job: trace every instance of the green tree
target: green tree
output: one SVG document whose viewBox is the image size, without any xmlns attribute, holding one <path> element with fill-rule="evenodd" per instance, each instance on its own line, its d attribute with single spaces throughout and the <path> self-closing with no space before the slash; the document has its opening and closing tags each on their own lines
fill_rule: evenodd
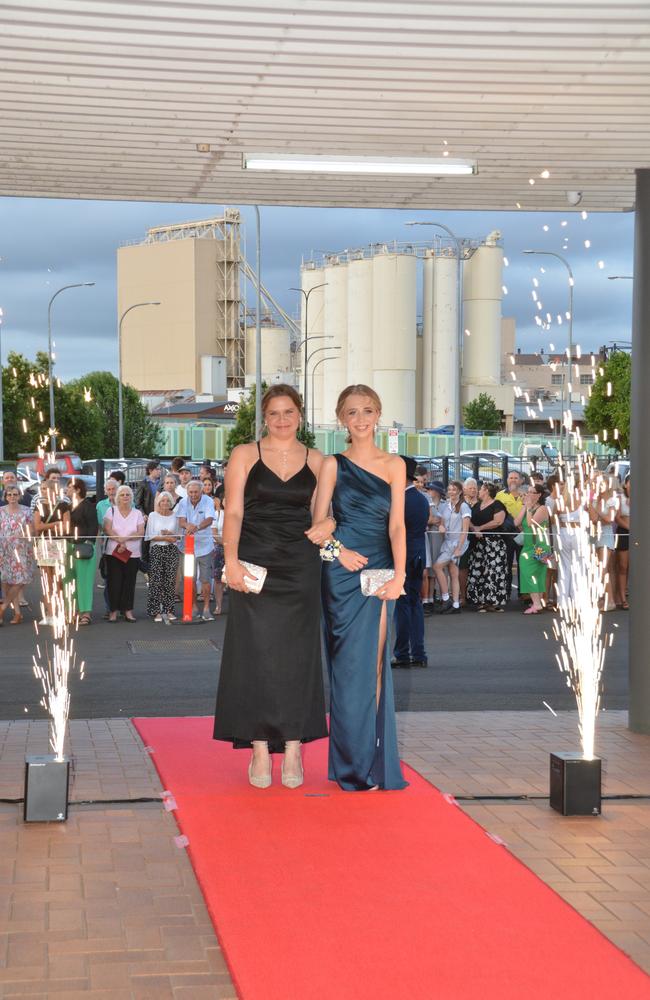
<svg viewBox="0 0 650 1000">
<path fill-rule="evenodd" d="M 117 416 L 118 380 L 108 372 L 94 372 L 65 384 L 56 379 L 54 389 L 55 417 L 58 447 L 76 451 L 84 458 L 117 456 L 118 447 Z M 6 459 L 15 460 L 19 453 L 36 451 L 40 447 L 49 448 L 49 391 L 47 354 L 39 352 L 34 363 L 18 352 L 10 352 L 3 370 L 3 413 L 5 432 L 4 442 Z M 136 390 L 124 385 L 125 447 L 127 456 L 150 456 L 156 454 L 164 438 L 161 428 L 151 419 Z"/>
<path fill-rule="evenodd" d="M 76 399 L 83 398 L 88 391 L 91 399 L 85 406 L 85 411 L 78 407 L 76 413 L 85 412 L 89 420 L 99 428 L 99 435 L 93 442 L 93 448 L 84 452 L 84 457 L 114 457 L 118 455 L 118 379 L 109 372 L 95 371 L 67 384 L 65 388 Z M 151 418 L 138 393 L 132 386 L 123 385 L 124 443 L 125 457 L 149 457 L 157 454 L 164 440 L 162 428 Z"/>
<path fill-rule="evenodd" d="M 229 432 L 226 443 L 226 457 L 229 457 L 233 449 L 238 445 L 255 441 L 255 415 L 256 387 L 252 385 L 247 396 L 241 399 L 235 425 Z M 296 437 L 309 448 L 315 447 L 315 435 L 302 424 Z M 266 391 L 267 385 L 262 382 L 262 394 Z"/>
<path fill-rule="evenodd" d="M 607 432 L 607 441 L 616 445 L 615 431 L 618 431 L 618 447 L 626 450 L 629 446 L 630 424 L 631 376 L 631 357 L 628 353 L 617 351 L 612 353 L 602 367 L 603 375 L 597 375 L 591 388 L 591 394 L 584 408 L 585 423 L 588 431 L 598 435 L 603 441 L 603 431 Z M 610 387 L 612 392 L 607 394 Z"/>
<path fill-rule="evenodd" d="M 43 353 L 37 354 L 36 362 L 32 363 L 20 353 L 12 351 L 7 355 L 7 362 L 2 371 L 3 395 L 4 449 L 7 460 L 15 460 L 20 452 L 34 452 L 47 434 L 49 424 L 49 394 L 47 378 L 47 355 Z"/>
<path fill-rule="evenodd" d="M 496 405 L 495 400 L 487 393 L 480 393 L 478 397 L 463 407 L 463 421 L 466 428 L 473 430 L 495 431 L 501 428 L 502 416 Z"/>
</svg>

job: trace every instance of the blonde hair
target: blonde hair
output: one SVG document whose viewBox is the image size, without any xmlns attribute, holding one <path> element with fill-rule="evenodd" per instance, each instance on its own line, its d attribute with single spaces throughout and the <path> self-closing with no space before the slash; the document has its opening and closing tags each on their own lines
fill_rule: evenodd
<svg viewBox="0 0 650 1000">
<path fill-rule="evenodd" d="M 353 395 L 364 396 L 370 398 L 377 410 L 379 415 L 381 415 L 382 407 L 380 398 L 376 391 L 370 386 L 363 384 L 352 384 L 343 389 L 339 395 L 337 402 L 335 411 L 337 419 L 342 423 L 342 417 L 345 405 L 349 397 Z M 349 433 L 347 437 L 347 443 L 352 442 Z"/>
<path fill-rule="evenodd" d="M 128 494 L 130 501 L 133 502 L 133 492 L 131 488 L 125 484 L 121 484 L 116 491 L 115 498 L 116 502 L 120 495 L 125 493 Z"/>
</svg>

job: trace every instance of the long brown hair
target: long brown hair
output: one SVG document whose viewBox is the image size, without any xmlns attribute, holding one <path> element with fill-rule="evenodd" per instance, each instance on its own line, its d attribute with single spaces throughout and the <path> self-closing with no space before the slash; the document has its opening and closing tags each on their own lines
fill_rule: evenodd
<svg viewBox="0 0 650 1000">
<path fill-rule="evenodd" d="M 294 387 L 283 383 L 278 383 L 268 388 L 262 397 L 261 405 L 262 417 L 265 418 L 267 410 L 273 399 L 280 397 L 288 397 L 296 407 L 302 420 L 303 416 L 303 403 L 301 397 Z"/>
<path fill-rule="evenodd" d="M 454 480 L 449 483 L 449 487 L 454 485 L 457 489 L 458 493 L 458 499 L 456 503 L 453 508 L 456 513 L 460 512 L 461 507 L 464 502 L 463 483 L 458 480 Z"/>
<path fill-rule="evenodd" d="M 264 416 L 271 401 L 275 398 L 285 396 L 290 398 L 302 416 L 303 408 L 302 398 L 294 387 L 290 385 L 282 383 L 278 383 L 273 385 L 267 389 L 262 397 L 261 408 Z"/>
</svg>

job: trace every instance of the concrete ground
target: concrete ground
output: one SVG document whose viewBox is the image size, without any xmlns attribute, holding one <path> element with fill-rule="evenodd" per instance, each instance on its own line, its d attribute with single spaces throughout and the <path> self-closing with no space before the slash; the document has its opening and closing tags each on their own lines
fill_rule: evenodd
<svg viewBox="0 0 650 1000">
<path fill-rule="evenodd" d="M 22 719 L 0 724 L 0 998 L 5 999 L 89 996 L 95 1000 L 229 1000 L 236 995 L 212 925 L 173 817 L 162 805 L 160 785 L 149 755 L 128 719 L 71 722 L 69 748 L 76 766 L 67 823 L 23 824 L 17 799 L 22 795 L 24 753 L 47 752 L 47 723 Z M 624 712 L 607 712 L 599 719 L 597 750 L 605 758 L 603 815 L 599 817 L 566 818 L 550 809 L 548 799 L 548 752 L 577 747 L 577 719 L 574 712 L 556 718 L 545 712 L 399 713 L 398 722 L 402 757 L 443 791 L 456 796 L 460 807 L 650 974 L 650 738 L 629 733 Z"/>
<path fill-rule="evenodd" d="M 137 587 L 136 625 L 96 623 L 76 634 L 78 653 L 86 662 L 86 678 L 73 684 L 69 748 L 75 762 L 70 814 L 66 824 L 23 824 L 21 805 L 25 753 L 48 752 L 47 728 L 30 662 L 36 645 L 32 622 L 0 632 L 0 718 L 14 720 L 0 724 L 0 982 L 0 999 L 89 996 L 106 1000 L 229 1000 L 236 992 L 173 818 L 163 807 L 157 774 L 129 719 L 136 715 L 208 715 L 213 709 L 226 616 L 212 623 L 167 627 L 143 619 L 144 586 Z M 606 616 L 616 638 L 606 662 L 604 705 L 597 727 L 597 751 L 604 759 L 604 807 L 600 818 L 565 818 L 548 806 L 549 751 L 578 749 L 577 719 L 573 699 L 555 663 L 550 615 L 525 618 L 514 607 L 506 615 L 435 617 L 425 624 L 430 667 L 393 671 L 402 757 L 441 790 L 452 795 L 463 810 L 650 973 L 650 738 L 630 733 L 626 727 L 627 670 L 627 617 L 623 612 Z M 557 717 L 541 706 L 544 700 L 560 713 Z"/>
</svg>

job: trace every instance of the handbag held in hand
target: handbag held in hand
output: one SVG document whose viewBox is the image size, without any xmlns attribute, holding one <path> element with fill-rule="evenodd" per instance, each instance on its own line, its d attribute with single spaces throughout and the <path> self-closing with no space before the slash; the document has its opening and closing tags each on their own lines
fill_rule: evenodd
<svg viewBox="0 0 650 1000">
<path fill-rule="evenodd" d="M 267 568 L 243 560 L 239 560 L 240 564 L 252 575 L 245 575 L 245 581 L 250 593 L 259 594 L 263 587 L 267 574 Z M 222 575 L 222 583 L 228 584 L 225 566 Z"/>
</svg>

